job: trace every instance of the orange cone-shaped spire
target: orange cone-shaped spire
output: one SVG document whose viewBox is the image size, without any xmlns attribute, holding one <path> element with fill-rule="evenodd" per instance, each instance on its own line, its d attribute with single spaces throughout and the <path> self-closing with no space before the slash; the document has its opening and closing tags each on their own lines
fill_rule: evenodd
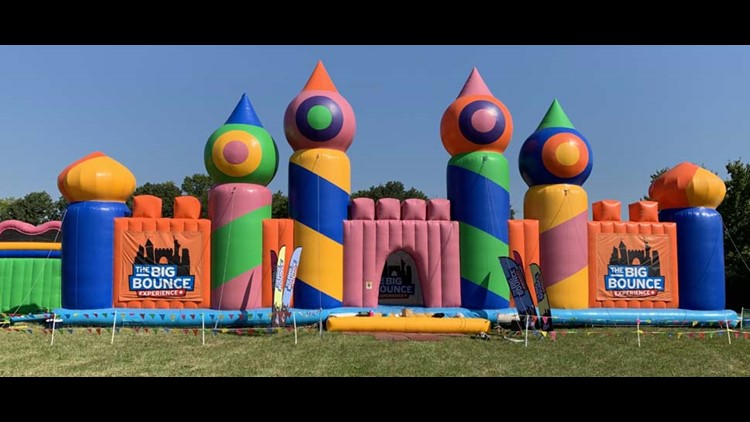
<svg viewBox="0 0 750 422">
<path fill-rule="evenodd" d="M 302 90 L 318 90 L 327 91 L 338 92 L 322 62 L 319 60 L 314 70 L 306 84 Z"/>
<path fill-rule="evenodd" d="M 457 98 L 464 96 L 471 95 L 482 95 L 493 96 L 493 95 L 483 80 L 476 67 L 474 67 L 465 84 L 463 88 L 459 94 Z"/>
</svg>

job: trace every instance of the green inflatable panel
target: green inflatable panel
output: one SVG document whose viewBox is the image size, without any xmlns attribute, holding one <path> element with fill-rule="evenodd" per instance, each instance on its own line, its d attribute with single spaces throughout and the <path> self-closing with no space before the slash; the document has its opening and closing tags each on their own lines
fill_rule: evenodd
<svg viewBox="0 0 750 422">
<path fill-rule="evenodd" d="M 17 313 L 21 314 L 57 308 L 61 307 L 61 260 L 54 258 L 0 258 L 0 313 Z"/>
</svg>

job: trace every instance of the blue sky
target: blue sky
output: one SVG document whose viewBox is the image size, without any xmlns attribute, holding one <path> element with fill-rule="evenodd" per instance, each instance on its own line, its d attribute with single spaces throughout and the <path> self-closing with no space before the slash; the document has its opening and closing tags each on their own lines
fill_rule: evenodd
<svg viewBox="0 0 750 422">
<path fill-rule="evenodd" d="M 242 93 L 246 91 L 264 125 L 278 143 L 280 155 L 279 171 L 269 188 L 286 192 L 288 159 L 292 152 L 284 136 L 282 124 L 285 108 L 302 87 L 320 58 L 340 91 L 348 99 L 357 116 L 357 134 L 348 153 L 352 163 L 352 186 L 354 191 L 395 179 L 422 190 L 432 197 L 445 197 L 445 166 L 450 157 L 440 142 L 439 123 L 444 110 L 455 98 L 475 65 L 494 94 L 509 108 L 516 128 L 506 154 L 511 163 L 511 204 L 520 214 L 526 187 L 518 171 L 518 153 L 524 140 L 533 132 L 553 99 L 558 98 L 576 128 L 591 142 L 594 159 L 593 173 L 584 185 L 591 203 L 603 199 L 620 199 L 625 206 L 647 193 L 650 172 L 685 161 L 701 164 L 725 177 L 724 165 L 730 160 L 750 158 L 750 47 L 744 46 L 1 46 L 0 53 L 0 197 L 22 196 L 31 191 L 47 190 L 57 199 L 56 176 L 66 165 L 93 151 L 102 151 L 130 168 L 139 183 L 173 180 L 179 185 L 186 175 L 205 171 L 202 155 L 207 137 L 226 120 Z"/>
</svg>

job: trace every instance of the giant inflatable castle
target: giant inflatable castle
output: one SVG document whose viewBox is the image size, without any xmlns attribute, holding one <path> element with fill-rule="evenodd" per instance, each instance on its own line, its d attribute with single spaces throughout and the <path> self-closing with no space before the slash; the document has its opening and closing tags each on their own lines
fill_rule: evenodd
<svg viewBox="0 0 750 422">
<path fill-rule="evenodd" d="M 716 209 L 726 193 L 725 184 L 714 174 L 688 162 L 680 163 L 653 182 L 647 193 L 652 200 L 627 204 L 627 219 L 618 200 L 589 201 L 584 186 L 594 165 L 592 144 L 575 127 L 556 99 L 535 131 L 523 142 L 517 167 L 527 186 L 522 220 L 510 219 L 509 182 L 515 170 L 504 153 L 512 138 L 513 122 L 509 109 L 493 95 L 475 68 L 441 118 L 440 135 L 447 153 L 447 199 L 352 199 L 348 150 L 356 134 L 355 112 L 333 83 L 321 62 L 283 115 L 285 137 L 293 152 L 288 164 L 289 219 L 271 219 L 272 194 L 267 187 L 278 171 L 278 147 L 244 94 L 226 122 L 210 135 L 204 149 L 204 164 L 214 183 L 209 194 L 209 219 L 200 219 L 201 203 L 194 197 L 175 198 L 173 219 L 161 216 L 162 200 L 152 196 L 135 196 L 132 209 L 125 204 L 136 188 L 136 178 L 123 164 L 97 151 L 67 166 L 58 177 L 58 189 L 70 203 L 61 221 L 35 227 L 19 222 L 0 222 L 0 302 L 3 312 L 33 308 L 46 309 L 70 325 L 233 326 L 270 326 L 277 280 L 291 273 L 294 281 L 290 312 L 297 324 L 328 322 L 328 329 L 351 329 L 419 331 L 479 331 L 517 311 L 498 257 L 515 255 L 540 267 L 553 320 L 559 325 L 738 323 L 737 313 L 726 309 L 722 220 Z M 290 270 L 289 252 L 300 247 L 301 255 Z M 534 289 L 528 266 L 522 266 L 529 289 Z M 277 258 L 283 247 L 289 251 L 284 266 Z"/>
</svg>

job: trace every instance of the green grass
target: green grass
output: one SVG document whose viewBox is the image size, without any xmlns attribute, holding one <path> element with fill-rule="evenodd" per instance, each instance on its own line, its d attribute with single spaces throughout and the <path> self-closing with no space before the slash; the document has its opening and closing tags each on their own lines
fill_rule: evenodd
<svg viewBox="0 0 750 422">
<path fill-rule="evenodd" d="M 114 345 L 110 345 L 110 334 L 93 335 L 80 328 L 72 334 L 56 334 L 54 346 L 50 346 L 50 335 L 43 335 L 37 326 L 34 334 L 0 331 L 0 375 L 6 376 L 305 376 L 750 376 L 750 340 L 732 338 L 732 345 L 728 344 L 726 334 L 703 339 L 676 336 L 678 329 L 646 329 L 674 333 L 671 338 L 666 334 L 653 334 L 642 337 L 642 347 L 638 347 L 634 328 L 578 329 L 556 340 L 530 337 L 528 347 L 506 340 L 495 332 L 489 342 L 467 336 L 451 337 L 436 341 L 382 341 L 369 336 L 324 332 L 322 338 L 313 329 L 300 332 L 298 345 L 294 345 L 293 333 L 287 332 L 272 335 L 240 336 L 233 334 L 206 335 L 206 346 L 201 346 L 201 337 L 175 330 L 171 334 L 122 331 L 116 335 Z"/>
</svg>

